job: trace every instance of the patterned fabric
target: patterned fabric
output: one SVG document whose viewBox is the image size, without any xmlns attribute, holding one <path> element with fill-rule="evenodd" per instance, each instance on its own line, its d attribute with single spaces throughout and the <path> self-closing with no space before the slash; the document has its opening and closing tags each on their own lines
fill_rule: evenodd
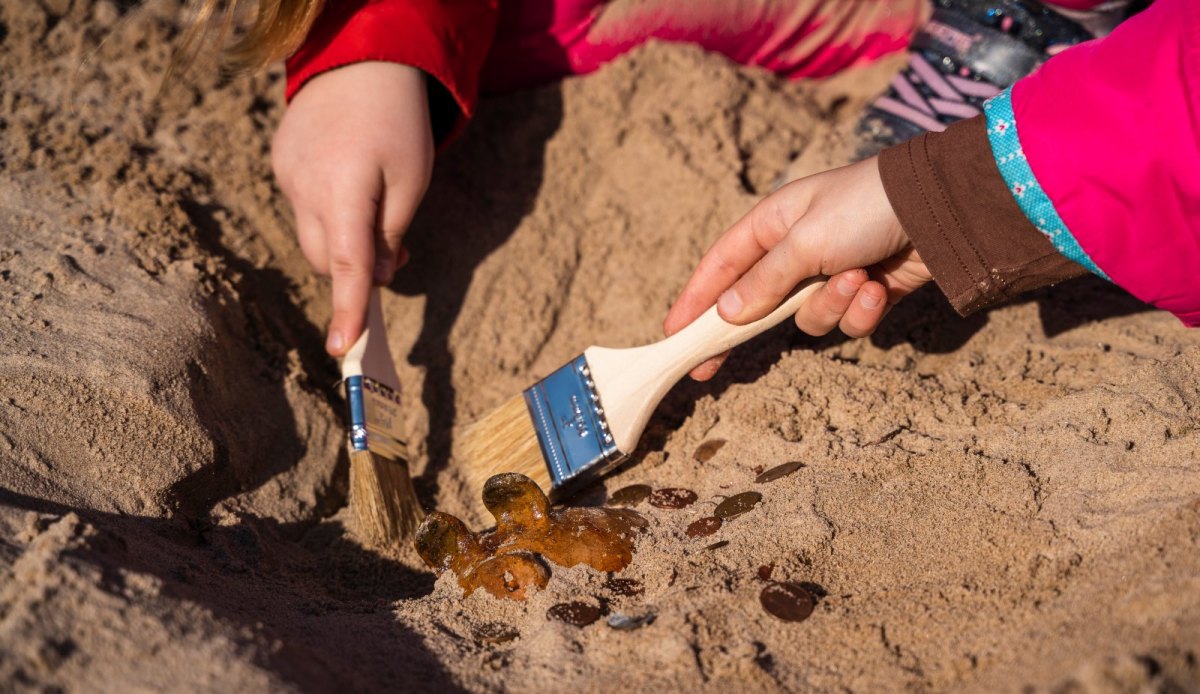
<svg viewBox="0 0 1200 694">
<path fill-rule="evenodd" d="M 1010 87 L 984 103 L 983 107 L 987 122 L 989 139 L 996 163 L 1014 198 L 1025 215 L 1051 242 L 1060 253 L 1098 276 L 1110 281 L 1108 276 L 1095 264 L 1070 232 L 1032 171 L 1022 148 L 1012 107 Z"/>
<path fill-rule="evenodd" d="M 1001 89 L 985 82 L 958 75 L 942 75 L 922 54 L 914 53 L 910 55 L 910 68 L 895 76 L 891 84 L 891 91 L 874 102 L 873 106 L 880 111 L 905 119 L 925 131 L 942 132 L 949 123 L 979 115 L 979 106 L 983 100 L 996 95 Z"/>
</svg>

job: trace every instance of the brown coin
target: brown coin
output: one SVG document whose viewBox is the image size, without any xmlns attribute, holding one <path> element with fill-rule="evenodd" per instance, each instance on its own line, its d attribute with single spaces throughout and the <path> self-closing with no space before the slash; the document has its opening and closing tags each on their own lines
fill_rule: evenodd
<svg viewBox="0 0 1200 694">
<path fill-rule="evenodd" d="M 760 602 L 764 610 L 769 614 L 783 621 L 798 622 L 805 620 L 812 614 L 815 604 L 815 599 L 809 591 L 796 583 L 770 582 L 762 590 L 760 594 Z"/>
<path fill-rule="evenodd" d="M 602 613 L 598 606 L 583 602 L 573 601 L 554 605 L 548 609 L 547 616 L 579 627 L 587 626 L 598 620 Z"/>
<path fill-rule="evenodd" d="M 706 550 L 715 550 L 727 546 L 730 542 L 727 540 L 721 540 L 705 547 Z"/>
<path fill-rule="evenodd" d="M 774 467 L 762 472 L 755 479 L 755 483 L 765 483 L 774 481 L 790 474 L 803 467 L 803 463 L 796 461 L 792 461 Z"/>
<path fill-rule="evenodd" d="M 751 510 L 761 501 L 762 496 L 759 492 L 748 491 L 727 498 L 718 505 L 715 510 L 714 515 L 723 520 L 728 520 L 737 517 Z"/>
<path fill-rule="evenodd" d="M 514 639 L 520 635 L 519 631 L 513 626 L 500 622 L 489 622 L 472 627 L 472 634 L 476 639 L 482 643 L 496 644 L 505 643 Z"/>
<path fill-rule="evenodd" d="M 722 439 L 713 439 L 702 443 L 693 453 L 693 459 L 698 462 L 704 463 L 709 460 L 725 445 L 726 441 Z"/>
<path fill-rule="evenodd" d="M 607 505 L 624 507 L 635 506 L 643 502 L 650 496 L 652 489 L 649 485 L 641 484 L 634 484 L 622 488 L 614 492 L 607 501 Z"/>
<path fill-rule="evenodd" d="M 628 596 L 638 595 L 644 592 L 644 587 L 640 581 L 636 579 L 626 578 L 611 578 L 605 582 L 604 587 L 617 595 Z"/>
<path fill-rule="evenodd" d="M 709 536 L 719 530 L 722 525 L 722 519 L 715 517 L 705 517 L 697 520 L 692 523 L 687 527 L 686 532 L 687 536 L 693 538 Z"/>
<path fill-rule="evenodd" d="M 656 507 L 666 509 L 679 509 L 689 506 L 695 502 L 698 497 L 696 493 L 690 490 L 681 488 L 665 488 L 654 490 L 649 497 L 650 504 Z"/>
</svg>

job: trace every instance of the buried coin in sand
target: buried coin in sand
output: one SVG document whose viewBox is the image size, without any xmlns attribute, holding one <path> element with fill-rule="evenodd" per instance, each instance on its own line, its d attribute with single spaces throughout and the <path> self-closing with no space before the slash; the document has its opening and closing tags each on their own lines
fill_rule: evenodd
<svg viewBox="0 0 1200 694">
<path fill-rule="evenodd" d="M 722 439 L 713 439 L 702 443 L 693 453 L 693 459 L 697 462 L 704 463 L 710 460 L 727 442 Z"/>
<path fill-rule="evenodd" d="M 667 509 L 680 509 L 691 505 L 698 499 L 698 495 L 694 492 L 690 490 L 681 488 L 664 488 L 653 491 L 649 498 L 650 504 L 658 508 Z"/>
<path fill-rule="evenodd" d="M 635 506 L 643 502 L 650 496 L 652 489 L 649 485 L 641 484 L 634 484 L 622 488 L 614 492 L 609 498 L 606 503 L 610 506 L 618 506 L 622 507 Z"/>
<path fill-rule="evenodd" d="M 501 622 L 488 622 L 476 626 L 472 628 L 472 634 L 477 641 L 486 644 L 499 644 L 511 641 L 519 637 L 520 633 L 515 627 Z"/>
<path fill-rule="evenodd" d="M 805 620 L 812 614 L 816 601 L 813 595 L 801 585 L 788 582 L 777 582 L 771 581 L 763 588 L 760 594 L 760 602 L 764 610 L 769 614 L 783 621 L 796 622 Z"/>
<path fill-rule="evenodd" d="M 600 607 L 589 603 L 574 601 L 552 605 L 547 612 L 547 617 L 568 623 L 578 627 L 588 626 L 598 620 L 602 613 Z"/>
<path fill-rule="evenodd" d="M 697 520 L 690 524 L 686 530 L 686 535 L 691 538 L 705 537 L 711 535 L 721 528 L 722 524 L 722 520 L 717 517 L 705 517 Z"/>
<path fill-rule="evenodd" d="M 473 533 L 456 517 L 437 511 L 430 513 L 417 531 L 415 543 L 419 555 L 437 574 L 453 570 L 466 596 L 481 586 L 496 597 L 523 600 L 528 597 L 529 588 L 545 588 L 550 576 L 550 564 L 566 567 L 584 564 L 604 573 L 623 570 L 632 559 L 636 536 L 648 526 L 644 518 L 632 510 L 591 508 L 551 508 L 545 493 L 530 479 L 514 472 L 491 477 L 483 488 L 483 503 L 496 519 L 495 530 Z"/>
<path fill-rule="evenodd" d="M 759 492 L 747 491 L 727 498 L 716 507 L 714 514 L 717 518 L 724 520 L 729 520 L 741 515 L 753 509 L 762 500 L 762 496 Z"/>
<path fill-rule="evenodd" d="M 769 469 L 756 476 L 754 481 L 761 484 L 777 480 L 794 472 L 805 466 L 803 462 L 794 461 L 785 463 Z"/>
<path fill-rule="evenodd" d="M 638 595 L 644 592 L 644 587 L 640 580 L 628 578 L 611 578 L 603 584 L 606 589 L 617 595 L 626 596 L 633 596 Z"/>
</svg>

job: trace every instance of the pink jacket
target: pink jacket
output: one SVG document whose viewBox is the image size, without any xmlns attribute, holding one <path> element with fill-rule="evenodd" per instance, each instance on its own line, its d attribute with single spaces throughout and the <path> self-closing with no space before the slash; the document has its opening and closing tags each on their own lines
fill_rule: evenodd
<svg viewBox="0 0 1200 694">
<path fill-rule="evenodd" d="M 1173 313 L 1189 326 L 1200 326 L 1200 3 L 1195 0 L 1158 0 L 1103 39 L 1082 44 L 1055 57 L 985 106 L 989 138 L 1001 172 L 1026 216 L 1065 254 L 1099 275 L 1108 278 L 1142 300 Z"/>
</svg>

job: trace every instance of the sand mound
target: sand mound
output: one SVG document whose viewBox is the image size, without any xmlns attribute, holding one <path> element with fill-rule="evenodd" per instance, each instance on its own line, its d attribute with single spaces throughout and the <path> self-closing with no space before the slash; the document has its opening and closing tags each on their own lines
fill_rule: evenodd
<svg viewBox="0 0 1200 694">
<path fill-rule="evenodd" d="M 477 595 L 463 602 L 452 579 L 435 582 L 407 547 L 384 556 L 361 549 L 348 528 L 335 366 L 321 352 L 326 285 L 308 274 L 268 168 L 269 136 L 280 111 L 280 75 L 224 82 L 198 72 L 151 99 L 178 27 L 174 3 L 47 1 L 0 4 L 0 299 L 0 679 L 14 689 L 606 689 L 625 687 L 998 690 L 1075 688 L 1092 691 L 1200 687 L 1200 337 L 1100 281 L 1082 280 L 965 321 L 932 290 L 911 298 L 871 340 L 808 339 L 785 326 L 740 350 L 712 384 L 681 383 L 655 417 L 634 463 L 603 484 L 609 492 L 632 483 L 693 488 L 701 500 L 685 510 L 640 507 L 652 526 L 626 576 L 643 581 L 644 595 L 615 597 L 592 571 L 558 569 L 547 589 L 522 606 Z M 818 85 L 788 85 L 684 46 L 650 45 L 585 79 L 483 102 L 479 120 L 438 164 L 434 186 L 408 238 L 413 257 L 385 303 L 406 397 L 418 487 L 428 505 L 470 515 L 454 456 L 456 431 L 591 344 L 627 346 L 658 338 L 663 314 L 706 245 L 783 175 L 845 162 L 845 128 L 887 67 Z M 760 575 L 807 583 L 822 596 L 813 617 L 796 625 L 775 620 L 759 608 Z M 604 600 L 611 611 L 655 613 L 651 625 L 632 632 L 547 621 L 546 608 L 567 599 Z M 763 502 L 706 539 L 687 538 L 683 530 L 727 494 L 759 490 Z M 471 630 L 488 620 L 516 626 L 521 638 L 498 646 L 478 642 Z M 804 466 L 774 483 L 754 483 L 760 469 L 795 460 Z M 704 463 L 692 451 L 713 438 L 728 442 Z"/>
</svg>

